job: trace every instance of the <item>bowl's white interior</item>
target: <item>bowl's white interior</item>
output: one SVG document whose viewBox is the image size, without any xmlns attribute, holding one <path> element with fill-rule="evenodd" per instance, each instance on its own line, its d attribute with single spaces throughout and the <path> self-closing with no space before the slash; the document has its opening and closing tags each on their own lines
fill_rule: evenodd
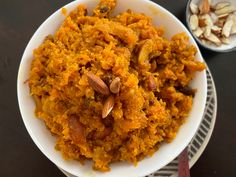
<svg viewBox="0 0 236 177">
<path fill-rule="evenodd" d="M 192 83 L 192 87 L 197 88 L 198 91 L 194 99 L 193 108 L 187 121 L 180 129 L 174 141 L 169 144 L 163 144 L 159 150 L 151 157 L 143 159 L 135 168 L 132 164 L 124 163 L 115 163 L 111 165 L 111 171 L 106 173 L 97 172 L 92 170 L 91 166 L 91 162 L 87 162 L 85 165 L 81 165 L 79 162 L 71 160 L 67 161 L 64 160 L 59 152 L 54 149 L 55 143 L 55 139 L 47 129 L 42 121 L 35 118 L 34 111 L 35 105 L 29 94 L 29 89 L 27 84 L 23 82 L 28 79 L 29 70 L 32 58 L 32 51 L 39 46 L 48 34 L 53 34 L 63 21 L 65 17 L 62 15 L 60 10 L 58 10 L 43 23 L 32 37 L 24 52 L 19 69 L 18 78 L 18 100 L 23 120 L 28 131 L 35 143 L 44 154 L 56 165 L 74 175 L 84 177 L 90 176 L 117 177 L 126 176 L 133 177 L 146 175 L 164 166 L 176 157 L 188 144 L 195 133 L 200 123 L 203 114 L 206 97 L 206 73 L 204 72 L 197 73 L 196 77 Z M 137 12 L 142 12 L 152 17 L 154 24 L 164 26 L 166 29 L 166 37 L 170 38 L 173 34 L 185 31 L 190 37 L 190 41 L 197 47 L 195 42 L 187 30 L 179 20 L 163 8 L 147 0 L 117 0 L 117 6 L 114 13 L 122 12 L 129 8 Z M 87 4 L 89 11 L 96 5 L 98 1 L 90 0 L 77 0 L 65 6 L 68 11 L 72 10 L 80 3 Z M 203 60 L 198 48 L 197 58 L 198 60 L 203 61 Z"/>
<path fill-rule="evenodd" d="M 229 37 L 230 41 L 231 41 L 229 45 L 222 44 L 221 46 L 217 46 L 213 44 L 203 44 L 198 38 L 194 36 L 197 41 L 203 46 L 206 48 L 208 48 L 214 51 L 226 51 L 236 47 L 236 35 L 232 35 Z M 187 24 L 189 27 L 189 20 L 190 16 L 191 12 L 190 14 L 190 9 L 188 9 L 190 8 L 186 9 L 186 16 Z M 211 0 L 211 4 L 214 5 L 219 2 L 222 2 L 222 0 Z M 200 0 L 191 0 L 194 4 L 199 5 L 199 3 L 202 1 Z M 226 0 L 229 2 L 236 7 L 236 1 L 234 0 Z M 235 14 L 236 16 L 236 13 L 234 13 Z"/>
</svg>

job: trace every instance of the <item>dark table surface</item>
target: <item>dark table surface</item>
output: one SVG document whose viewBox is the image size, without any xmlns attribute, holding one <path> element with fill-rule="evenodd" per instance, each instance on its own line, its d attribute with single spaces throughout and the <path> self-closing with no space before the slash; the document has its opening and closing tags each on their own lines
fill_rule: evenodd
<svg viewBox="0 0 236 177">
<path fill-rule="evenodd" d="M 16 90 L 16 84 L 18 67 L 24 50 L 30 38 L 42 22 L 57 9 L 71 1 L 67 0 L 0 0 L 0 177 L 62 177 L 64 176 L 55 165 L 50 162 L 39 150 L 35 145 L 26 130 L 22 121 L 18 106 Z M 209 144 L 200 158 L 191 170 L 191 177 L 236 177 L 236 162 L 236 126 L 236 106 L 235 102 L 236 98 L 236 52 L 218 53 L 207 51 L 201 48 L 202 53 L 213 75 L 215 81 L 218 97 L 218 110 L 215 128 Z M 157 0 L 155 1 L 170 11 L 175 15 L 184 23 L 184 13 L 186 4 L 186 0 Z"/>
</svg>

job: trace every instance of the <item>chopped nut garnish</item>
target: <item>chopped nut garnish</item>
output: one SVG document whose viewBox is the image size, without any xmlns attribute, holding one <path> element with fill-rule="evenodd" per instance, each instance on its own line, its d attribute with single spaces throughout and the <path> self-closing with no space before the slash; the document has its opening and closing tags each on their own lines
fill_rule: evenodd
<svg viewBox="0 0 236 177">
<path fill-rule="evenodd" d="M 234 14 L 235 10 L 236 12 L 236 7 L 231 4 L 231 3 L 226 1 L 222 2 L 219 2 L 214 5 L 210 4 L 211 0 L 201 0 L 199 4 L 195 4 L 191 1 L 189 6 L 190 10 L 189 26 L 195 36 L 201 40 L 203 44 L 214 44 L 218 46 L 222 45 L 223 44 L 227 45 L 230 44 L 230 39 L 229 39 L 231 35 L 236 34 L 236 17 Z"/>
<path fill-rule="evenodd" d="M 106 100 L 103 107 L 102 114 L 102 118 L 106 118 L 108 115 L 112 110 L 114 106 L 114 96 L 112 95 L 110 95 Z"/>
<path fill-rule="evenodd" d="M 118 93 L 119 93 L 121 84 L 120 79 L 121 78 L 117 77 L 111 82 L 110 87 L 110 91 L 115 94 Z"/>
<path fill-rule="evenodd" d="M 110 93 L 109 89 L 103 80 L 101 79 L 97 76 L 90 72 L 88 73 L 87 74 L 88 82 L 91 87 L 96 91 L 104 95 L 109 95 Z"/>
<path fill-rule="evenodd" d="M 198 27 L 198 16 L 196 15 L 191 15 L 190 18 L 190 27 L 192 30 L 196 30 Z"/>
</svg>

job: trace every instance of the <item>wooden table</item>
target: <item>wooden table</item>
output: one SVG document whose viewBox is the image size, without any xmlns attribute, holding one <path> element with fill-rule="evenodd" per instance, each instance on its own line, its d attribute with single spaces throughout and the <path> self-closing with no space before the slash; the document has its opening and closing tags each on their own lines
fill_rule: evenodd
<svg viewBox="0 0 236 177">
<path fill-rule="evenodd" d="M 39 150 L 35 145 L 26 130 L 21 117 L 18 106 L 16 90 L 16 83 L 18 67 L 24 50 L 29 40 L 35 31 L 44 20 L 57 9 L 71 1 L 68 0 L 0 0 L 0 177 L 62 177 L 64 176 L 53 163 L 50 162 Z M 191 177 L 235 177 L 236 163 L 236 115 L 236 52 L 222 53 L 218 53 L 207 51 L 201 48 L 202 53 L 212 72 L 215 82 L 218 95 L 218 113 L 215 128 L 211 139 L 206 149 L 203 154 L 191 170 Z M 184 23 L 185 13 L 186 0 L 157 0 L 155 1 L 173 13 Z"/>
</svg>

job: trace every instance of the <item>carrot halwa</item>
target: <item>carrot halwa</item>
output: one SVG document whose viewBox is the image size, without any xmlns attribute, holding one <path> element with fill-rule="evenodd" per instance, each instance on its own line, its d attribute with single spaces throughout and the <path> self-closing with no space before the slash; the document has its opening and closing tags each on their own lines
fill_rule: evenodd
<svg viewBox="0 0 236 177">
<path fill-rule="evenodd" d="M 73 159 L 83 162 L 87 159 L 93 160 L 95 170 L 107 171 L 111 162 L 126 161 L 136 164 L 145 157 L 153 154 L 163 142 L 171 142 L 188 115 L 191 108 L 195 90 L 187 86 L 193 78 L 196 71 L 202 71 L 206 66 L 202 63 L 195 60 L 196 48 L 189 44 L 188 38 L 184 33 L 176 34 L 169 40 L 163 37 L 164 32 L 163 28 L 152 25 L 152 19 L 144 14 L 127 11 L 115 16 L 110 15 L 115 6 L 115 0 L 101 0 L 94 10 L 92 16 L 87 16 L 87 10 L 85 5 L 80 5 L 68 15 L 63 23 L 54 35 L 47 36 L 42 44 L 35 50 L 30 72 L 29 82 L 30 92 L 36 103 L 36 116 L 42 119 L 48 128 L 57 138 L 56 149 L 62 152 L 64 159 Z M 121 84 L 117 90 L 117 84 L 110 89 L 113 93 L 108 90 L 106 94 L 102 94 L 93 85 L 94 78 L 99 80 L 98 84 L 106 83 L 102 85 L 106 90 L 114 79 Z M 106 105 L 106 100 L 114 103 Z M 106 106 L 109 111 L 103 114 Z"/>
</svg>

